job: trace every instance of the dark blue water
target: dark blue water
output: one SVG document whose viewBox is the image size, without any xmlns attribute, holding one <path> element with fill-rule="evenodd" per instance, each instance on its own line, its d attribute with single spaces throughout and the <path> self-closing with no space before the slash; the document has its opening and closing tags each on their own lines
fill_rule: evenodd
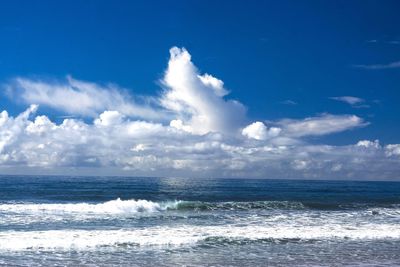
<svg viewBox="0 0 400 267">
<path fill-rule="evenodd" d="M 79 265 L 100 266 L 174 266 L 288 266 L 400 265 L 400 182 L 361 182 L 231 179 L 140 178 L 100 177 L 1 176 L 0 181 L 0 265 L 29 266 L 75 266 Z"/>
</svg>

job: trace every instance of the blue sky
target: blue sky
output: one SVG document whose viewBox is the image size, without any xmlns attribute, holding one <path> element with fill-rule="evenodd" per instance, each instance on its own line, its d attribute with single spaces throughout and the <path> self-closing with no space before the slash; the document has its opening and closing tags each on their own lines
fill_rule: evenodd
<svg viewBox="0 0 400 267">
<path fill-rule="evenodd" d="M 90 124 L 95 120 L 96 116 L 70 109 L 59 108 L 46 102 L 34 103 L 31 98 L 19 96 L 18 89 L 10 96 L 10 87 L 24 87 L 20 84 L 15 85 L 16 78 L 45 83 L 50 86 L 66 82 L 68 75 L 77 80 L 103 85 L 113 83 L 140 102 L 143 98 L 157 113 L 161 105 L 151 105 L 166 94 L 163 82 L 172 47 L 186 48 L 200 74 L 208 73 L 224 81 L 224 88 L 231 93 L 222 97 L 240 101 L 247 111 L 244 121 L 248 124 L 259 121 L 269 127 L 286 128 L 288 119 L 300 121 L 309 118 L 325 118 L 326 114 L 334 116 L 355 116 L 363 120 L 332 133 L 302 135 L 301 143 L 340 147 L 355 144 L 361 140 L 379 140 L 381 146 L 400 143 L 399 105 L 400 63 L 399 1 L 273 1 L 127 1 L 10 1 L 2 3 L 0 13 L 0 80 L 5 93 L 0 96 L 0 110 L 7 110 L 9 117 L 16 117 L 32 104 L 40 104 L 36 115 L 45 115 L 56 124 L 61 124 L 66 115 Z M 156 120 L 153 116 L 149 121 L 168 125 L 171 118 Z M 129 112 L 124 118 L 130 120 L 143 118 Z M 391 161 L 395 169 L 400 165 L 398 161 Z M 170 108 L 166 108 L 168 114 L 173 113 Z M 33 89 L 23 88 L 25 93 Z M 218 132 L 215 127 L 209 132 Z M 33 164 L 35 171 L 40 168 Z M 111 109 L 108 103 L 105 110 Z M 224 174 L 212 173 L 217 176 Z"/>
</svg>

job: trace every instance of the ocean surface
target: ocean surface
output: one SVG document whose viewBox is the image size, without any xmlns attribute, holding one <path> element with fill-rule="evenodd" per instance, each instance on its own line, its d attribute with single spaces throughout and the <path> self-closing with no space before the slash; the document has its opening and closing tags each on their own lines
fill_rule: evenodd
<svg viewBox="0 0 400 267">
<path fill-rule="evenodd" d="M 364 182 L 228 179 L 141 178 L 100 177 L 21 176 L 0 176 L 0 266 L 344 266 L 400 266 L 400 182 Z"/>
</svg>

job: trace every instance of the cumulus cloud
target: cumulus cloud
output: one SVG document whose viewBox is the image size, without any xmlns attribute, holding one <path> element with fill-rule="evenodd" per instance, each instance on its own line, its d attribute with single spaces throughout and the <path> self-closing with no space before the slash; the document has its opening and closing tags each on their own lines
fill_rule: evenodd
<svg viewBox="0 0 400 267">
<path fill-rule="evenodd" d="M 276 127 L 271 127 L 269 130 L 265 124 L 261 122 L 255 122 L 245 127 L 242 131 L 242 135 L 249 137 L 247 138 L 252 138 L 258 140 L 265 140 L 269 138 L 277 137 L 281 131 L 281 129 Z"/>
<path fill-rule="evenodd" d="M 356 145 L 356 146 L 361 147 L 370 148 L 374 148 L 378 149 L 380 147 L 379 140 L 372 141 L 368 140 L 360 140 Z"/>
<path fill-rule="evenodd" d="M 387 145 L 385 149 L 386 155 L 390 157 L 391 156 L 400 156 L 400 144 L 391 144 Z"/>
<path fill-rule="evenodd" d="M 97 125 L 108 126 L 117 125 L 121 123 L 124 116 L 119 112 L 117 111 L 105 111 L 101 114 L 100 114 L 99 118 L 94 121 L 94 124 Z"/>
<path fill-rule="evenodd" d="M 14 96 L 31 105 L 23 112 L 14 116 L 5 111 L 0 112 L 0 171 L 13 173 L 20 172 L 29 173 L 33 171 L 81 174 L 106 174 L 163 176 L 234 177 L 292 178 L 396 179 L 400 169 L 400 144 L 382 144 L 377 140 L 364 140 L 343 146 L 316 145 L 307 140 L 306 136 L 320 136 L 363 127 L 369 123 L 354 115 L 336 115 L 328 114 L 300 119 L 284 119 L 276 121 L 253 122 L 246 117 L 246 108 L 239 102 L 228 98 L 230 93 L 224 86 L 223 81 L 209 74 L 200 73 L 191 60 L 190 54 L 185 49 L 171 48 L 170 59 L 162 81 L 163 89 L 159 97 L 148 97 L 151 103 L 139 103 L 135 98 L 116 86 L 95 84 L 76 80 L 72 78 L 59 82 L 49 82 L 19 78 L 13 80 L 7 87 Z M 58 124 L 42 113 L 37 104 L 66 112 L 70 115 Z M 85 119 L 73 118 L 77 115 L 85 116 Z"/>
<path fill-rule="evenodd" d="M 195 135 L 172 126 L 142 121 L 132 121 L 126 118 L 121 118 L 117 112 L 105 111 L 96 118 L 93 124 L 74 119 L 66 119 L 57 125 L 44 115 L 34 115 L 37 107 L 33 106 L 14 118 L 4 111 L 0 113 L 0 163 L 2 170 L 6 167 L 28 166 L 32 168 L 62 169 L 82 167 L 99 169 L 106 168 L 115 168 L 123 171 L 127 174 L 144 175 L 177 175 L 235 177 L 294 178 L 374 178 L 391 179 L 400 169 L 400 144 L 381 145 L 378 141 L 363 140 L 353 145 L 335 146 L 305 144 L 299 145 L 277 145 L 265 141 L 264 130 L 273 132 L 261 123 L 250 124 L 254 139 L 261 142 L 253 142 L 248 137 L 224 138 L 219 134 Z"/>
<path fill-rule="evenodd" d="M 240 102 L 233 100 L 226 100 L 222 97 L 227 96 L 228 92 L 223 86 L 223 82 L 209 74 L 201 75 L 198 70 L 191 61 L 191 56 L 187 50 L 175 47 L 170 50 L 170 58 L 163 82 L 166 88 L 160 101 L 162 106 L 167 109 L 176 113 L 176 119 L 182 122 L 182 129 L 186 129 L 193 133 L 204 134 L 210 132 L 235 133 L 242 124 L 245 117 L 245 108 Z"/>
</svg>

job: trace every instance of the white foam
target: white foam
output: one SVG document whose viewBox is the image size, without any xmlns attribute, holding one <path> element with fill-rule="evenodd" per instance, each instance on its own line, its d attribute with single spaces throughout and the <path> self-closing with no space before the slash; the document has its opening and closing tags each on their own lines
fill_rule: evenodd
<svg viewBox="0 0 400 267">
<path fill-rule="evenodd" d="M 233 239 L 261 240 L 268 239 L 276 240 L 289 239 L 311 240 L 342 239 L 400 239 L 400 226 L 392 224 L 375 224 L 363 225 L 357 228 L 351 227 L 344 225 L 326 224 L 327 225 L 297 227 L 296 225 L 249 225 L 245 226 L 235 225 L 205 226 L 184 225 L 178 226 L 161 226 L 138 229 L 104 230 L 60 230 L 38 231 L 12 231 L 0 232 L 0 250 L 18 250 L 37 249 L 52 250 L 56 249 L 67 250 L 72 249 L 83 250 L 92 249 L 105 246 L 116 246 L 126 244 L 141 246 L 174 246 L 191 245 L 211 237 Z"/>
<path fill-rule="evenodd" d="M 222 224 L 202 226 L 196 225 L 197 221 L 185 221 L 185 224 L 176 224 L 172 221 L 168 221 L 168 225 L 162 225 L 143 228 L 127 228 L 119 230 L 102 228 L 93 230 L 64 229 L 40 231 L 0 231 L 0 250 L 15 250 L 38 249 L 52 250 L 56 249 L 93 249 L 104 246 L 114 247 L 123 244 L 128 244 L 140 246 L 189 246 L 210 238 L 257 240 L 269 239 L 273 240 L 290 239 L 310 240 L 351 239 L 393 239 L 400 240 L 399 214 L 400 208 L 339 211 L 299 210 L 266 210 L 257 214 L 236 214 L 225 221 L 210 219 L 210 223 Z M 177 209 L 180 201 L 164 202 L 155 202 L 144 200 L 122 200 L 118 199 L 98 204 L 81 203 L 71 204 L 0 204 L 0 226 L 7 226 L 2 229 L 13 229 L 13 224 L 28 226 L 33 223 L 39 222 L 51 226 L 53 222 L 66 222 L 56 227 L 68 225 L 69 220 L 90 220 L 114 214 L 118 217 L 133 214 L 153 214 L 168 209 Z"/>
<path fill-rule="evenodd" d="M 79 203 L 57 204 L 1 204 L 0 207 L 0 212 L 23 213 L 64 213 L 83 213 L 106 214 L 118 214 L 125 213 L 129 214 L 143 212 L 156 212 L 168 209 L 175 209 L 180 202 L 181 201 L 163 202 L 154 202 L 146 200 L 121 200 L 120 198 L 99 204 Z"/>
</svg>

